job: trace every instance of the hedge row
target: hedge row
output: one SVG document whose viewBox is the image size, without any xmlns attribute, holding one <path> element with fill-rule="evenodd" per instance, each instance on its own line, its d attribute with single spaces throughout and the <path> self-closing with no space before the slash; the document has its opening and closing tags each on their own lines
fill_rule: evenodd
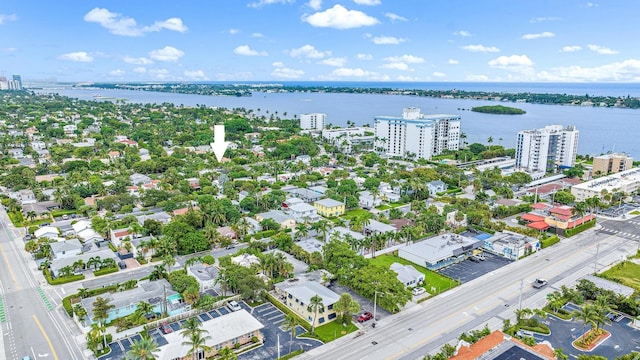
<svg viewBox="0 0 640 360">
<path fill-rule="evenodd" d="M 94 275 L 97 276 L 99 276 L 117 272 L 118 271 L 118 267 L 116 266 L 114 267 L 102 268 L 96 271 L 94 271 Z"/>
<path fill-rule="evenodd" d="M 549 247 L 559 242 L 560 240 L 558 236 L 556 235 L 553 236 L 549 237 L 540 241 L 542 250 L 543 249 Z"/>
<path fill-rule="evenodd" d="M 43 272 L 47 281 L 50 285 L 59 285 L 77 281 L 85 279 L 85 275 L 82 274 L 78 275 L 72 275 L 70 276 L 53 279 L 49 270 L 50 269 L 44 269 Z"/>
<path fill-rule="evenodd" d="M 565 237 L 570 237 L 572 236 L 580 233 L 595 226 L 596 222 L 595 219 L 589 221 L 577 226 L 573 228 L 569 228 L 565 230 Z"/>
<path fill-rule="evenodd" d="M 267 238 L 277 233 L 277 231 L 275 230 L 268 230 L 264 231 L 258 232 L 252 235 L 247 235 L 242 239 L 246 242 L 248 242 L 252 237 L 258 240 L 258 239 Z"/>
</svg>

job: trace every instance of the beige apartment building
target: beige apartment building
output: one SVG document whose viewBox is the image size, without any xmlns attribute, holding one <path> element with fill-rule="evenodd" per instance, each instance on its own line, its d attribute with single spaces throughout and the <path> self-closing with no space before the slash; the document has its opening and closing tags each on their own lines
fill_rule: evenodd
<svg viewBox="0 0 640 360">
<path fill-rule="evenodd" d="M 612 153 L 598 156 L 593 158 L 593 168 L 592 172 L 594 176 L 605 175 L 616 173 L 627 170 L 632 168 L 633 164 L 633 159 L 627 155 L 622 153 Z"/>
</svg>

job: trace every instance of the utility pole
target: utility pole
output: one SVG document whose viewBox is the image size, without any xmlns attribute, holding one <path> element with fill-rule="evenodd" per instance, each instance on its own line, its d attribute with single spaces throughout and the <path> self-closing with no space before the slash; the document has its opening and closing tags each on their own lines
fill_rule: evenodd
<svg viewBox="0 0 640 360">
<path fill-rule="evenodd" d="M 519 310 L 522 310 L 522 297 L 523 287 L 524 279 L 521 279 L 520 287 L 519 300 Z"/>
<path fill-rule="evenodd" d="M 594 275 L 596 274 L 597 270 L 597 264 L 599 252 L 599 249 L 601 244 L 599 243 L 598 243 L 595 257 L 594 262 Z"/>
<path fill-rule="evenodd" d="M 376 324 L 377 304 L 377 295 L 378 291 L 376 290 L 374 290 L 374 303 L 373 320 L 373 326 L 374 328 Z M 383 293 L 385 292 L 381 292 L 381 295 L 385 294 Z"/>
</svg>

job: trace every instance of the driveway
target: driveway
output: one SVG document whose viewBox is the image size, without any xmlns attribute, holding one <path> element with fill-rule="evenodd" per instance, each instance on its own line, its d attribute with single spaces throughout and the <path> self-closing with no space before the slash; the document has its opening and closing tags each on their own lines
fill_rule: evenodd
<svg viewBox="0 0 640 360">
<path fill-rule="evenodd" d="M 289 353 L 289 348 L 293 351 L 301 349 L 308 351 L 323 344 L 321 341 L 315 339 L 297 338 L 297 336 L 305 332 L 304 328 L 299 325 L 296 329 L 296 336 L 290 346 L 291 332 L 282 328 L 281 325 L 285 317 L 284 313 L 269 302 L 252 308 L 243 302 L 239 304 L 249 312 L 265 326 L 262 330 L 265 339 L 263 346 L 239 355 L 238 360 L 266 360 L 277 359 L 279 355 L 283 356 Z M 280 353 L 278 354 L 278 343 Z"/>
<path fill-rule="evenodd" d="M 327 287 L 339 295 L 346 293 L 350 294 L 353 299 L 357 301 L 360 305 L 361 308 L 360 313 L 367 311 L 373 313 L 374 313 L 374 307 L 373 301 L 363 297 L 354 291 L 350 289 L 335 282 L 335 283 L 328 286 Z M 386 317 L 392 314 L 379 306 L 376 306 L 376 317 L 378 321 Z M 371 320 L 367 323 L 373 323 Z"/>
<path fill-rule="evenodd" d="M 486 252 L 483 252 L 486 260 L 478 262 L 474 262 L 468 259 L 452 265 L 438 271 L 438 272 L 455 280 L 458 280 L 464 283 L 468 282 L 488 273 L 498 269 L 512 262 L 512 261 L 500 256 Z"/>
</svg>

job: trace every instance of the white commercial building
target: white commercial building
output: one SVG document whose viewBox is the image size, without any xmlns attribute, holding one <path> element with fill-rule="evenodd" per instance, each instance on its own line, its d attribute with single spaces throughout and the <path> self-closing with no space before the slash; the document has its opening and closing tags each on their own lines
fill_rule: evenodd
<svg viewBox="0 0 640 360">
<path fill-rule="evenodd" d="M 549 170 L 555 170 L 559 167 L 574 167 L 577 152 L 579 131 L 572 125 L 565 127 L 561 125 L 551 125 L 540 129 L 519 131 L 518 136 L 516 150 L 516 168 L 522 169 L 529 173 L 534 179 L 542 177 Z"/>
<path fill-rule="evenodd" d="M 370 133 L 372 129 L 362 127 L 354 127 L 352 128 L 346 128 L 326 129 L 322 130 L 322 137 L 331 143 L 339 147 L 348 154 L 352 151 L 352 145 L 361 144 L 369 144 L 373 143 L 374 137 L 365 135 L 367 129 Z"/>
<path fill-rule="evenodd" d="M 583 201 L 588 198 L 596 196 L 602 199 L 605 194 L 612 194 L 618 192 L 626 194 L 632 194 L 640 189 L 640 168 L 633 168 L 628 170 L 619 172 L 608 176 L 602 177 L 596 179 L 572 186 L 571 188 L 571 192 L 575 197 L 577 202 Z"/>
<path fill-rule="evenodd" d="M 300 128 L 303 130 L 314 130 L 323 131 L 326 118 L 326 114 L 320 113 L 314 113 L 310 114 L 299 114 L 300 122 Z"/>
<path fill-rule="evenodd" d="M 461 118 L 457 115 L 429 115 L 421 114 L 419 108 L 404 108 L 402 117 L 379 116 L 374 118 L 375 138 L 375 149 L 389 156 L 411 157 L 429 159 L 434 155 L 440 154 L 446 150 L 459 150 L 460 140 L 460 126 Z"/>
</svg>

